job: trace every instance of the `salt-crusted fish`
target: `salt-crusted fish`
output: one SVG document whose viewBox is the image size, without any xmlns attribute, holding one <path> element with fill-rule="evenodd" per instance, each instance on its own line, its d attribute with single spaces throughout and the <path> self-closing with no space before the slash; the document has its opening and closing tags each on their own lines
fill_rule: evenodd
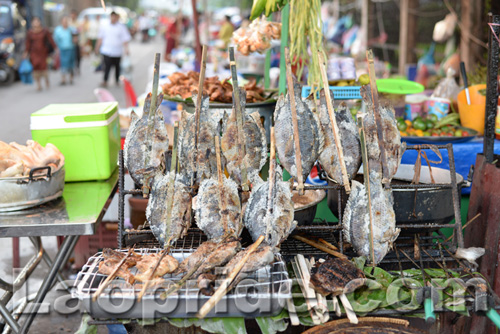
<svg viewBox="0 0 500 334">
<path fill-rule="evenodd" d="M 313 110 L 314 106 L 308 101 L 302 101 L 301 96 L 302 86 L 294 81 L 294 92 L 296 104 L 297 117 L 301 157 L 302 172 L 303 180 L 307 178 L 322 149 L 324 141 L 318 116 Z M 277 102 L 274 115 L 276 136 L 276 145 L 277 155 L 281 164 L 289 173 L 293 177 L 297 179 L 296 153 L 295 148 L 292 121 L 292 117 L 290 97 L 288 92 L 286 96 L 281 95 Z"/>
<path fill-rule="evenodd" d="M 151 138 L 148 138 L 148 120 L 151 104 L 151 93 L 147 95 L 144 105 L 143 114 L 140 119 L 133 110 L 131 116 L 131 123 L 124 144 L 124 163 L 130 175 L 136 184 L 143 185 L 145 178 L 151 176 L 150 183 L 155 173 L 164 171 L 164 157 L 165 153 L 168 149 L 168 134 L 165 125 L 163 115 L 159 107 L 163 99 L 163 94 L 158 95 L 156 106 L 154 110 L 154 131 Z M 148 155 L 150 160 L 148 166 L 145 166 L 145 162 Z M 147 149 L 150 145 L 152 148 L 152 153 Z"/>
<path fill-rule="evenodd" d="M 339 131 L 348 178 L 352 179 L 358 171 L 361 164 L 361 151 L 357 127 L 352 117 L 349 109 L 345 103 L 341 103 L 334 113 L 336 121 Z M 324 90 L 320 91 L 320 100 L 319 115 L 321 127 L 324 138 L 324 146 L 319 156 L 319 162 L 330 178 L 339 184 L 343 186 L 343 181 L 339 158 L 335 142 L 333 130 L 328 112 Z M 330 93 L 333 101 L 333 92 Z"/>
</svg>

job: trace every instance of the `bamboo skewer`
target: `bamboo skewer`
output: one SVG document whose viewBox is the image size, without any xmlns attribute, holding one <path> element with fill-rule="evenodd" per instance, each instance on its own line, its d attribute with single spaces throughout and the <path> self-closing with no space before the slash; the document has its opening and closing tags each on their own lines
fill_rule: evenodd
<svg viewBox="0 0 500 334">
<path fill-rule="evenodd" d="M 198 87 L 198 92 L 196 101 L 197 101 L 195 108 L 195 141 L 194 146 L 195 148 L 194 157 L 196 167 L 198 164 L 198 139 L 200 128 L 200 117 L 203 92 L 203 86 L 205 78 L 206 65 L 207 49 L 205 45 L 203 45 L 201 62 L 200 65 L 200 71 Z M 192 175 L 191 186 L 194 184 L 194 175 Z"/>
<path fill-rule="evenodd" d="M 351 189 L 350 190 L 349 176 L 347 172 L 346 165 L 344 158 L 343 148 L 341 142 L 341 138 L 335 116 L 332 98 L 331 98 L 324 57 L 322 53 L 318 51 L 320 71 L 323 83 L 327 107 L 331 125 L 333 132 L 335 144 L 336 147 L 342 174 L 342 178 L 346 193 L 349 194 Z"/>
<path fill-rule="evenodd" d="M 129 249 L 127 253 L 120 261 L 112 272 L 99 287 L 92 297 L 92 301 L 95 302 L 100 295 L 109 284 L 115 277 L 117 273 L 121 267 L 131 255 L 133 250 L 134 249 L 130 248 Z"/>
<path fill-rule="evenodd" d="M 295 161 L 297 172 L 297 178 L 298 184 L 297 189 L 300 196 L 304 195 L 304 182 L 302 172 L 302 164 L 300 143 L 299 130 L 298 126 L 296 104 L 294 88 L 294 84 L 292 76 L 291 64 L 289 51 L 288 47 L 285 48 L 286 70 L 286 74 L 288 89 L 288 94 L 290 98 L 290 105 L 292 117 L 293 134 L 295 154 Z"/>
<path fill-rule="evenodd" d="M 366 51 L 368 65 L 368 69 L 370 82 L 370 86 L 372 99 L 374 110 L 374 118 L 376 123 L 378 143 L 380 148 L 381 154 L 382 178 L 382 182 L 385 188 L 390 187 L 390 176 L 388 175 L 386 151 L 384 138 L 383 131 L 383 126 L 380 113 L 379 104 L 374 65 L 374 60 L 373 53 L 371 49 Z"/>
<path fill-rule="evenodd" d="M 315 325 L 320 325 L 321 321 L 314 308 L 317 306 L 317 300 L 312 296 L 307 288 L 306 289 L 304 278 L 301 270 L 299 264 L 297 257 L 295 257 L 295 261 L 291 261 L 292 268 L 297 279 L 297 283 L 298 283 L 307 306 L 307 309 L 310 315 L 312 320 Z"/>
<path fill-rule="evenodd" d="M 238 144 L 238 148 L 240 155 L 241 163 L 242 191 L 249 191 L 249 188 L 247 176 L 246 155 L 246 148 L 244 136 L 244 119 L 245 115 L 241 109 L 240 98 L 240 92 L 238 82 L 234 52 L 234 47 L 229 47 L 230 69 L 231 69 L 233 90 L 234 97 L 233 102 L 233 107 L 236 113 L 237 123 L 238 139 L 237 137 Z"/>
<path fill-rule="evenodd" d="M 167 212 L 167 218 L 165 224 L 165 230 L 164 232 L 165 238 L 170 235 L 170 230 L 172 214 L 172 210 L 175 194 L 175 186 L 177 158 L 178 140 L 178 129 L 179 123 L 175 121 L 174 126 L 174 141 L 172 151 L 172 155 L 170 171 L 169 178 L 169 184 L 168 188 L 170 192 L 168 196 L 166 208 Z M 165 241 L 164 248 L 170 247 Z"/>
<path fill-rule="evenodd" d="M 371 194 L 370 177 L 369 173 L 370 171 L 369 166 L 368 155 L 365 137 L 365 132 L 364 128 L 363 119 L 364 115 L 358 113 L 357 118 L 357 122 L 358 128 L 361 147 L 362 159 L 363 163 L 364 181 L 364 187 L 365 185 L 368 201 L 368 208 L 370 224 L 370 249 L 372 260 L 372 265 L 375 266 L 376 264 L 375 258 L 374 239 L 374 232 L 372 206 Z"/>
<path fill-rule="evenodd" d="M 156 110 L 157 99 L 159 80 L 160 52 L 155 54 L 154 67 L 153 84 L 151 94 L 151 104 L 148 116 L 147 129 L 146 139 L 150 139 L 145 158 L 144 164 L 144 168 L 146 171 L 153 155 L 153 147 L 155 136 L 154 129 Z M 148 197 L 150 189 L 149 188 L 149 181 L 151 177 L 150 175 L 145 177 L 144 182 L 142 188 L 144 198 Z"/>
<path fill-rule="evenodd" d="M 227 289 L 239 273 L 248 260 L 251 254 L 257 249 L 264 239 L 264 236 L 261 235 L 248 249 L 246 253 L 243 257 L 240 262 L 238 262 L 234 268 L 229 274 L 227 278 L 223 281 L 217 290 L 211 298 L 204 304 L 196 315 L 196 318 L 203 319 L 228 292 Z"/>
<path fill-rule="evenodd" d="M 350 322 L 354 324 L 358 324 L 359 321 L 347 297 L 343 292 L 339 297 L 343 305 L 346 312 L 346 314 Z"/>
<path fill-rule="evenodd" d="M 168 248 L 164 249 L 163 249 L 159 258 L 153 269 L 146 282 L 144 282 L 143 287 L 140 293 L 139 294 L 138 299 L 139 303 L 141 301 L 144 294 L 149 286 L 149 285 L 153 279 L 156 272 L 161 262 L 164 258 L 165 256 L 168 252 Z"/>
<path fill-rule="evenodd" d="M 223 183 L 223 173 L 221 163 L 220 148 L 219 137 L 217 134 L 215 137 L 215 144 L 216 154 L 217 166 L 218 184 L 219 208 L 220 218 L 222 221 L 224 230 L 227 234 L 228 225 L 227 227 L 227 215 L 225 214 L 226 210 L 226 204 L 224 200 L 223 191 L 224 184 Z"/>
<path fill-rule="evenodd" d="M 322 251 L 329 254 L 339 258 L 347 259 L 347 256 L 328 247 L 314 241 L 298 235 L 293 235 L 292 238 L 301 241 Z"/>
<path fill-rule="evenodd" d="M 271 140 L 270 149 L 270 156 L 269 179 L 268 199 L 267 204 L 267 210 L 265 219 L 269 220 L 266 222 L 266 239 L 270 234 L 271 226 L 271 222 L 269 221 L 273 209 L 274 189 L 276 181 L 275 168 L 276 168 L 275 145 L 275 140 L 274 127 L 271 127 L 270 134 L 270 142 Z"/>
</svg>

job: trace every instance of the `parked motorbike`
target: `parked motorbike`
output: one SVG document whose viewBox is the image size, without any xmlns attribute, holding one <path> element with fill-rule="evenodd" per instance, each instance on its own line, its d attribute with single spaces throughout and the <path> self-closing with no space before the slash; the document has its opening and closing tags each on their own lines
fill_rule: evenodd
<svg viewBox="0 0 500 334">
<path fill-rule="evenodd" d="M 15 58 L 13 56 L 15 48 L 14 42 L 12 38 L 4 38 L 0 43 L 0 85 L 8 85 L 14 82 L 16 74 L 14 68 L 16 64 Z"/>
</svg>

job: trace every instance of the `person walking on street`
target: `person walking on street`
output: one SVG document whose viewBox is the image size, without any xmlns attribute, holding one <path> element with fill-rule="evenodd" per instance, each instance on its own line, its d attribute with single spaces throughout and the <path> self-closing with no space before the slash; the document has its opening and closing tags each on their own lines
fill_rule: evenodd
<svg viewBox="0 0 500 334">
<path fill-rule="evenodd" d="M 47 88 L 50 86 L 47 68 L 47 57 L 55 50 L 56 46 L 54 41 L 49 31 L 43 27 L 39 18 L 34 16 L 31 22 L 31 27 L 27 33 L 24 57 L 29 57 L 31 63 L 33 67 L 33 74 L 37 87 L 38 92 L 42 90 L 41 79 L 44 77 Z"/>
<path fill-rule="evenodd" d="M 59 50 L 60 60 L 60 66 L 61 70 L 62 78 L 60 85 L 66 85 L 66 78 L 69 74 L 69 83 L 72 84 L 73 82 L 73 75 L 75 56 L 75 50 L 74 48 L 72 31 L 69 26 L 68 17 L 63 17 L 61 21 L 61 25 L 57 27 L 54 32 L 54 40 Z"/>
<path fill-rule="evenodd" d="M 120 63 L 122 55 L 128 55 L 129 52 L 128 47 L 128 42 L 132 39 L 127 28 L 124 24 L 119 23 L 119 16 L 116 12 L 112 12 L 110 16 L 110 24 L 102 27 L 100 30 L 96 48 L 102 54 L 104 61 L 104 79 L 101 86 L 106 88 L 111 68 L 111 67 L 115 67 L 115 75 L 116 85 L 119 86 L 120 67 Z"/>
</svg>

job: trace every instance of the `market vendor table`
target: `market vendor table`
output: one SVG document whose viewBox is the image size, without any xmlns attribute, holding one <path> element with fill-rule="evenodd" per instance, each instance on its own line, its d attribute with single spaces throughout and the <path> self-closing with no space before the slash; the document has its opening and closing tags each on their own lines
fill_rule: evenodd
<svg viewBox="0 0 500 334">
<path fill-rule="evenodd" d="M 80 235 L 90 235 L 95 233 L 97 225 L 102 219 L 111 199 L 116 192 L 118 179 L 118 168 L 109 179 L 104 181 L 95 181 L 66 183 L 62 197 L 46 204 L 33 208 L 16 212 L 0 213 L 0 237 L 30 237 L 37 250 L 37 254 L 29 262 L 12 284 L 7 283 L 0 279 L 0 287 L 7 291 L 0 299 L 0 314 L 15 333 L 26 333 L 39 310 L 40 306 L 51 287 L 54 283 L 61 267 L 66 263 L 76 244 Z M 43 257 L 50 266 L 50 270 L 39 289 L 31 307 L 27 315 L 26 320 L 21 326 L 7 308 L 7 303 L 12 297 L 14 288 L 20 282 L 24 281 L 39 263 Z M 65 236 L 64 240 L 61 245 L 53 262 L 46 255 L 41 242 L 40 236 Z"/>
<path fill-rule="evenodd" d="M 476 160 L 476 155 L 483 152 L 483 138 L 476 138 L 468 142 L 460 143 L 454 143 L 453 146 L 454 159 L 455 159 L 456 172 L 462 175 L 466 181 L 471 165 L 474 165 Z M 418 152 L 413 150 L 404 152 L 401 163 L 404 164 L 415 164 Z M 449 162 L 446 150 L 441 150 L 443 161 L 441 164 L 430 163 L 434 166 L 442 168 L 449 169 Z M 495 139 L 494 148 L 495 154 L 500 154 L 500 141 Z M 439 160 L 431 150 L 426 150 L 429 159 L 434 161 Z M 462 194 L 470 194 L 470 187 L 464 188 L 462 190 Z M 425 159 L 422 159 L 422 164 L 426 165 Z M 412 143 L 407 145 L 413 145 Z"/>
</svg>

